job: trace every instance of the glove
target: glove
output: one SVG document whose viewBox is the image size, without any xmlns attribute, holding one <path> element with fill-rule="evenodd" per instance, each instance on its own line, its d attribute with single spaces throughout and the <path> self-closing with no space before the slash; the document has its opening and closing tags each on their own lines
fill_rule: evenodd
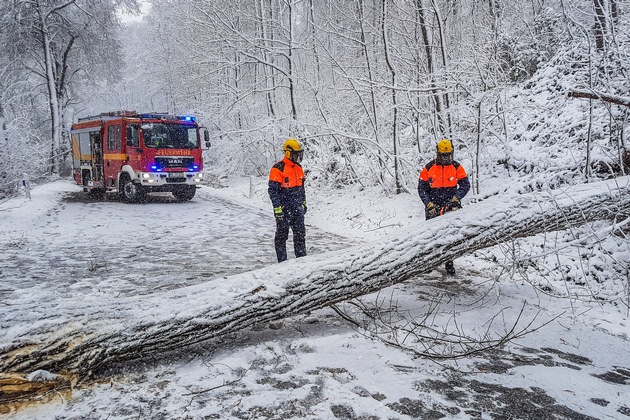
<svg viewBox="0 0 630 420">
<path fill-rule="evenodd" d="M 274 207 L 274 216 L 276 219 L 277 220 L 282 220 L 284 216 L 282 205 L 278 207 Z"/>
<path fill-rule="evenodd" d="M 452 209 L 458 209 L 462 207 L 459 199 L 455 196 L 453 196 L 449 204 L 449 207 Z"/>
<path fill-rule="evenodd" d="M 438 214 L 438 209 L 435 205 L 434 203 L 430 202 L 426 205 L 427 214 L 429 218 L 432 218 L 437 216 Z"/>
<path fill-rule="evenodd" d="M 303 209 L 303 213 L 306 214 L 307 212 L 307 203 L 305 199 L 302 204 Z"/>
</svg>

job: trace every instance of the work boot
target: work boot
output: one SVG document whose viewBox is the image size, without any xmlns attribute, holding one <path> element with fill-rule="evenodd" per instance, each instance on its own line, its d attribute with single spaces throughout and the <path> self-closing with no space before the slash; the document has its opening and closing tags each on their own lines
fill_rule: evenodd
<svg viewBox="0 0 630 420">
<path fill-rule="evenodd" d="M 453 261 L 450 261 L 446 262 L 445 266 L 447 274 L 451 275 L 455 275 L 456 274 Z"/>
</svg>

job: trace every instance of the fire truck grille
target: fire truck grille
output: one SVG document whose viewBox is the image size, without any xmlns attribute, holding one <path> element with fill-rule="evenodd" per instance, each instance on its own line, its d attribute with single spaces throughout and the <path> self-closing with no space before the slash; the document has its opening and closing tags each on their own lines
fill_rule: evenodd
<svg viewBox="0 0 630 420">
<path fill-rule="evenodd" d="M 187 168 L 191 167 L 194 163 L 194 158 L 190 157 L 156 157 L 155 161 L 158 166 L 162 168 Z"/>
<path fill-rule="evenodd" d="M 184 183 L 186 182 L 186 178 L 184 177 L 179 178 L 174 178 L 168 177 L 170 178 L 166 178 L 166 182 L 169 183 Z"/>
</svg>

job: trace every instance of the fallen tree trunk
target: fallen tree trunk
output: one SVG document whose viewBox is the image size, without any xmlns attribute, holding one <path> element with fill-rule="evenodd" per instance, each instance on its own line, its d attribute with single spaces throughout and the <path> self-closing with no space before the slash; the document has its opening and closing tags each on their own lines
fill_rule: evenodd
<svg viewBox="0 0 630 420">
<path fill-rule="evenodd" d="M 594 99 L 619 105 L 630 107 L 630 98 L 605 94 L 594 92 L 571 90 L 568 94 L 569 97 L 579 98 Z"/>
<path fill-rule="evenodd" d="M 3 320 L 4 337 L 0 337 L 0 373 L 27 373 L 37 369 L 45 369 L 54 372 L 70 372 L 81 377 L 116 362 L 120 363 L 180 349 L 206 340 L 219 338 L 259 323 L 265 323 L 319 308 L 370 293 L 431 271 L 446 261 L 471 252 L 513 239 L 561 229 L 600 219 L 611 219 L 630 216 L 630 177 L 610 181 L 573 187 L 550 193 L 495 197 L 415 226 L 406 233 L 384 242 L 361 245 L 338 251 L 292 260 L 253 271 L 193 286 L 147 296 L 137 296 L 103 303 L 87 297 L 69 306 L 41 308 L 37 305 L 15 307 L 15 311 L 38 311 L 42 314 L 27 325 L 15 325 Z"/>
</svg>

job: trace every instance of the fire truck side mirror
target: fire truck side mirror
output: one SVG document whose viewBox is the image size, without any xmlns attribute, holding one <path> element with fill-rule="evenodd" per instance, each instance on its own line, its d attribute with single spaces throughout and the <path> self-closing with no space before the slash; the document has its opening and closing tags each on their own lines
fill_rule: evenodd
<svg viewBox="0 0 630 420">
<path fill-rule="evenodd" d="M 209 149 L 211 146 L 210 138 L 208 130 L 204 126 L 203 130 L 203 134 L 205 146 L 206 149 Z"/>
</svg>

